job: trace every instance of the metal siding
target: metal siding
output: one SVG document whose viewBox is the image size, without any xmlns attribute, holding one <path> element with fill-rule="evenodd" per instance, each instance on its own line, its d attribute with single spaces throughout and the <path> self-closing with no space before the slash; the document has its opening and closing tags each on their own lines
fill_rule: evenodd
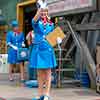
<svg viewBox="0 0 100 100">
<path fill-rule="evenodd" d="M 75 13 L 80 13 L 80 12 L 88 12 L 88 11 L 93 11 L 96 10 L 97 7 L 96 7 L 96 2 L 97 0 L 91 0 L 89 1 L 89 5 L 84 5 L 84 4 L 80 6 L 80 8 L 78 8 L 79 6 L 77 7 L 74 5 L 73 6 L 69 6 L 69 8 L 67 9 L 66 6 L 64 6 L 65 3 L 64 2 L 67 2 L 65 0 L 64 1 L 61 1 L 61 0 L 54 0 L 50 2 L 50 1 L 49 2 L 50 4 L 48 4 L 49 9 L 53 9 L 49 12 L 51 16 L 61 16 L 61 15 L 68 15 L 68 14 L 73 14 L 74 13 L 75 14 Z M 70 8 L 70 7 L 74 7 L 75 6 L 75 8 L 72 9 L 72 8 Z M 71 4 L 71 1 L 69 0 Z M 90 5 L 90 2 L 91 2 L 91 5 Z M 61 4 L 59 5 L 59 3 Z M 79 1 L 78 2 L 79 3 Z M 83 6 L 84 5 L 84 7 Z M 57 8 L 57 7 L 59 7 Z M 74 1 L 74 0 L 73 0 Z M 52 7 L 53 6 L 53 7 Z M 53 7 L 54 7 L 54 8 Z M 57 8 L 57 9 L 56 8 Z M 59 8 L 59 9 L 58 9 Z M 69 9 L 70 8 L 70 9 Z M 57 9 L 58 9 L 58 10 Z"/>
</svg>

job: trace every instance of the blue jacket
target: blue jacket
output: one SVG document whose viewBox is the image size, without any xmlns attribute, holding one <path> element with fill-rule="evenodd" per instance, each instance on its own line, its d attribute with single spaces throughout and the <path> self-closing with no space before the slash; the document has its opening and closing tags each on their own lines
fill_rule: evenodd
<svg viewBox="0 0 100 100">
<path fill-rule="evenodd" d="M 34 30 L 35 36 L 34 41 L 35 43 L 40 42 L 44 39 L 44 37 L 54 30 L 54 24 L 52 23 L 53 24 L 48 23 L 46 24 L 48 25 L 44 26 L 41 20 L 39 20 L 36 22 L 35 23 L 34 19 L 32 19 L 32 26 Z"/>
</svg>

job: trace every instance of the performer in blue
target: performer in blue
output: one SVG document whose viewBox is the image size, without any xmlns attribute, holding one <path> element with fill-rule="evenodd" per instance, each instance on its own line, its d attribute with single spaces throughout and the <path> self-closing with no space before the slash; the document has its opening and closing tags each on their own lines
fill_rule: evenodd
<svg viewBox="0 0 100 100">
<path fill-rule="evenodd" d="M 33 68 L 37 69 L 38 77 L 38 82 L 39 86 L 38 88 L 39 98 L 34 98 L 31 100 L 50 100 L 50 96 L 49 92 L 50 94 L 51 80 L 51 69 L 57 68 L 55 67 L 57 66 L 56 61 L 55 54 L 53 48 L 48 42 L 45 37 L 51 32 L 54 30 L 54 24 L 49 20 L 48 13 L 48 9 L 45 9 L 39 8 L 35 16 L 32 20 L 32 26 L 34 30 L 34 34 L 35 34 L 33 42 L 33 47 L 30 59 L 30 66 Z"/>
<path fill-rule="evenodd" d="M 20 69 L 21 77 L 20 75 L 21 79 L 21 82 L 25 81 L 24 80 L 24 67 L 23 62 L 21 62 L 17 61 L 17 52 L 18 48 L 20 48 L 24 46 L 25 46 L 24 41 L 24 34 L 23 33 L 19 31 L 18 22 L 15 20 L 14 20 L 11 22 L 12 30 L 13 31 L 9 31 L 7 34 L 6 40 L 8 48 L 8 56 L 9 70 L 9 80 L 12 81 L 14 80 L 13 74 L 12 74 L 14 67 L 15 64 L 19 64 L 20 65 Z"/>
</svg>

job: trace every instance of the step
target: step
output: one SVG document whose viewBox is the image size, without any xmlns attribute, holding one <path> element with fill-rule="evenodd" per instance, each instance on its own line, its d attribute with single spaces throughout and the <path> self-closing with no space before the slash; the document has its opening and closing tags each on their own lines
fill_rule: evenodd
<svg viewBox="0 0 100 100">
<path fill-rule="evenodd" d="M 77 70 L 74 68 L 65 68 L 60 70 L 62 72 L 73 72 Z M 58 71 L 59 71 L 59 69 L 55 70 Z"/>
<path fill-rule="evenodd" d="M 80 83 L 82 81 L 73 79 L 69 79 L 67 80 L 62 80 L 62 84 L 69 84 L 76 83 Z"/>
<path fill-rule="evenodd" d="M 69 58 L 57 58 L 57 61 L 71 61 L 71 59 Z"/>
<path fill-rule="evenodd" d="M 59 51 L 59 49 L 57 48 L 53 49 L 56 51 Z M 67 51 L 67 49 L 60 49 L 63 51 Z"/>
</svg>

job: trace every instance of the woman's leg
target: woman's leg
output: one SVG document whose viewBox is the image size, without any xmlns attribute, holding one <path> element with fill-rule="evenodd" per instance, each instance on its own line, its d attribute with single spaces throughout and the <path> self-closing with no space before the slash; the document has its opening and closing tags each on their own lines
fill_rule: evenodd
<svg viewBox="0 0 100 100">
<path fill-rule="evenodd" d="M 45 69 L 41 70 L 42 69 L 38 70 L 38 81 L 39 85 L 38 90 L 39 96 L 46 96 L 44 95 L 49 96 L 50 95 L 51 81 L 51 69 Z"/>
<path fill-rule="evenodd" d="M 9 64 L 9 80 L 11 80 L 12 82 L 13 78 L 13 72 L 14 64 Z"/>
<path fill-rule="evenodd" d="M 44 74 L 44 70 L 39 69 L 37 72 L 38 78 L 38 85 L 39 83 L 38 91 L 38 95 L 41 96 L 43 95 L 44 82 L 44 78 L 45 78 Z"/>
<path fill-rule="evenodd" d="M 20 77 L 22 81 L 25 80 L 25 76 L 24 65 L 25 64 L 21 63 L 19 64 L 20 68 Z"/>
<path fill-rule="evenodd" d="M 45 87 L 43 93 L 44 95 L 49 96 L 50 94 L 51 82 L 51 69 L 46 69 L 44 70 L 45 76 L 45 80 L 44 78 L 45 83 Z"/>
</svg>

